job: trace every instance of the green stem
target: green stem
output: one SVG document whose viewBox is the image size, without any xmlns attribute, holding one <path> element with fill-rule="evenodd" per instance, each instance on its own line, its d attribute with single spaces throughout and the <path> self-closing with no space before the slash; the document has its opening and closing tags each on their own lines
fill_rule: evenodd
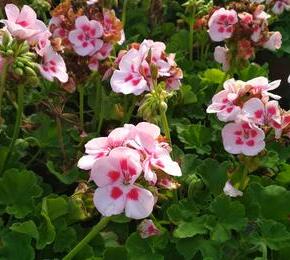
<svg viewBox="0 0 290 260">
<path fill-rule="evenodd" d="M 104 229 L 110 220 L 110 218 L 109 217 L 105 217 L 101 219 L 91 230 L 74 248 L 62 259 L 65 260 L 70 260 L 86 245 L 103 229 Z"/>
<path fill-rule="evenodd" d="M 2 119 L 1 121 L 2 109 L 2 104 L 3 96 L 5 88 L 6 78 L 7 78 L 8 66 L 8 62 L 4 61 L 4 62 L 1 74 L 0 87 L 0 118 L 1 122 L 0 120 L 0 126 L 2 123 L 1 124 Z"/>
<path fill-rule="evenodd" d="M 137 98 L 135 97 L 137 96 L 133 96 L 132 101 L 131 99 L 131 104 L 127 111 L 126 112 L 126 116 L 124 117 L 123 124 L 128 123 L 130 120 L 132 116 L 132 114 L 136 105 Z"/>
<path fill-rule="evenodd" d="M 189 47 L 188 45 L 189 49 L 189 57 L 191 61 L 193 58 L 193 19 L 192 17 L 189 23 Z"/>
<path fill-rule="evenodd" d="M 18 138 L 20 130 L 21 124 L 22 115 L 24 106 L 24 85 L 22 84 L 20 84 L 17 89 L 18 91 L 18 107 L 16 117 L 16 121 L 14 127 L 13 133 L 12 140 L 9 146 L 7 154 L 3 161 L 3 163 L 0 172 L 2 173 L 5 168 L 6 165 L 9 161 L 15 145 L 16 139 Z"/>
<path fill-rule="evenodd" d="M 122 13 L 122 20 L 123 28 L 125 27 L 126 21 L 127 6 L 127 5 L 129 1 L 130 0 L 124 0 L 123 4 Z"/>
<path fill-rule="evenodd" d="M 172 144 L 171 139 L 169 126 L 166 114 L 166 111 L 164 109 L 160 108 L 161 114 L 160 113 L 162 127 L 166 137 L 170 145 L 172 146 Z"/>
<path fill-rule="evenodd" d="M 56 120 L 57 132 L 58 140 L 60 148 L 63 158 L 64 162 L 66 161 L 66 154 L 64 144 L 64 142 L 62 130 L 62 126 L 61 119 L 57 116 L 56 115 Z"/>
<path fill-rule="evenodd" d="M 100 111 L 99 109 L 99 118 L 97 130 L 97 135 L 99 136 L 101 132 L 102 127 L 104 119 L 104 97 L 105 99 L 103 87 L 100 83 L 97 90 L 98 94 L 97 92 L 99 104 Z"/>
<path fill-rule="evenodd" d="M 95 83 L 96 81 L 95 98 L 94 112 L 93 125 L 93 129 L 96 133 L 98 125 L 97 123 L 99 116 L 100 107 L 101 101 L 100 90 L 101 86 L 100 86 L 101 84 L 99 75 L 96 75 L 96 78 Z"/>
<path fill-rule="evenodd" d="M 79 109 L 80 125 L 81 131 L 82 131 L 86 130 L 84 128 L 84 88 L 83 86 L 79 86 L 78 88 L 79 94 Z"/>
</svg>

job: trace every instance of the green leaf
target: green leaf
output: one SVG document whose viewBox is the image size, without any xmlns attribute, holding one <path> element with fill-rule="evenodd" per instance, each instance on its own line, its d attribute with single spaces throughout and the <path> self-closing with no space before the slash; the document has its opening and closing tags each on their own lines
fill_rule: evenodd
<svg viewBox="0 0 290 260">
<path fill-rule="evenodd" d="M 35 205 L 35 199 L 39 197 L 42 193 L 42 188 L 38 185 L 38 181 L 36 176 L 33 172 L 29 171 L 22 170 L 12 169 L 5 172 L 3 176 L 0 180 L 0 205 L 5 206 L 5 211 L 9 214 L 13 215 L 17 218 L 22 218 L 26 216 L 33 211 Z"/>
<path fill-rule="evenodd" d="M 259 64 L 251 63 L 249 66 L 239 71 L 240 80 L 247 81 L 257 77 L 262 76 L 268 77 L 268 65 L 266 64 L 262 66 L 257 65 Z"/>
<path fill-rule="evenodd" d="M 193 91 L 191 86 L 189 85 L 182 85 L 182 87 L 180 89 L 183 100 L 183 104 L 185 105 L 192 104 L 197 102 L 197 97 L 195 93 Z"/>
<path fill-rule="evenodd" d="M 282 171 L 277 175 L 276 180 L 277 181 L 282 184 L 286 185 L 290 184 L 290 165 L 288 164 L 283 164 L 282 169 Z"/>
<path fill-rule="evenodd" d="M 264 187 L 257 183 L 253 183 L 249 185 L 248 189 L 244 195 L 245 204 L 248 210 L 256 204 L 259 206 L 256 206 L 256 214 L 265 218 L 272 219 L 278 221 L 288 221 L 289 216 L 290 212 L 290 203 L 289 205 L 290 197 L 290 192 L 283 187 L 275 185 L 271 185 L 266 187 Z"/>
<path fill-rule="evenodd" d="M 195 217 L 191 222 L 181 222 L 175 230 L 174 232 L 174 236 L 178 238 L 185 238 L 192 237 L 198 234 L 206 234 L 207 232 L 207 230 L 204 225 L 204 220 L 203 218 L 199 218 Z"/>
<path fill-rule="evenodd" d="M 111 248 L 106 248 L 103 259 L 106 260 L 118 259 L 119 260 L 127 260 L 127 252 L 125 248 L 123 247 L 109 247 Z"/>
<path fill-rule="evenodd" d="M 202 73 L 201 78 L 203 83 L 208 85 L 209 84 L 222 84 L 226 79 L 226 74 L 222 70 L 216 69 L 207 69 L 206 71 Z"/>
<path fill-rule="evenodd" d="M 163 256 L 154 252 L 153 251 L 150 245 L 146 239 L 142 239 L 139 234 L 135 232 L 130 235 L 126 242 L 126 248 L 128 252 L 128 259 L 133 260 L 133 259 L 144 260 L 153 260 L 151 259 L 158 260 L 164 260 Z"/>
<path fill-rule="evenodd" d="M 33 249 L 31 245 L 31 237 L 24 234 L 21 234 L 16 232 L 12 232 L 4 231 L 5 232 L 1 232 L 1 241 L 0 254 L 0 258 L 4 260 L 31 260 L 35 259 L 35 254 Z"/>
<path fill-rule="evenodd" d="M 223 196 L 216 197 L 212 203 L 211 202 L 210 209 L 212 213 L 214 213 L 217 218 L 219 223 L 223 225 L 226 228 L 230 230 L 232 229 L 237 231 L 241 230 L 246 226 L 247 220 L 245 217 L 245 209 L 243 205 L 238 201 L 232 201 L 231 198 L 226 197 L 222 195 Z"/>
<path fill-rule="evenodd" d="M 195 149 L 198 153 L 203 154 L 209 154 L 211 150 L 211 147 L 206 144 L 210 143 L 213 137 L 213 133 L 211 129 L 201 125 L 195 124 L 191 124 L 193 125 L 177 125 L 177 127 L 178 137 L 181 142 L 185 144 L 185 148 L 188 149 Z"/>
<path fill-rule="evenodd" d="M 15 223 L 9 228 L 13 231 L 20 233 L 25 234 L 29 236 L 38 240 L 39 236 L 39 234 L 37 228 L 35 224 L 32 220 L 30 220 L 25 222 L 19 223 Z"/>
<path fill-rule="evenodd" d="M 218 195 L 222 193 L 223 193 L 223 189 L 226 182 L 228 178 L 227 174 L 227 170 L 230 164 L 230 163 L 226 161 L 222 163 L 212 159 L 207 159 L 203 161 L 203 163 L 198 167 L 197 171 L 199 176 L 201 177 L 208 187 L 210 192 L 213 194 Z"/>
<path fill-rule="evenodd" d="M 77 181 L 78 180 L 81 173 L 78 169 L 78 168 L 75 167 L 69 171 L 65 173 L 61 173 L 56 170 L 55 167 L 54 163 L 52 161 L 48 161 L 46 165 L 50 173 L 51 173 L 55 176 L 63 183 L 69 185 Z"/>
<path fill-rule="evenodd" d="M 196 216 L 199 211 L 198 210 L 194 204 L 192 202 L 185 199 L 184 200 L 177 202 L 179 203 L 173 204 L 167 209 L 167 214 L 171 222 L 175 223 L 173 224 L 178 224 L 184 221 L 186 221 L 190 222 L 194 216 Z"/>
</svg>

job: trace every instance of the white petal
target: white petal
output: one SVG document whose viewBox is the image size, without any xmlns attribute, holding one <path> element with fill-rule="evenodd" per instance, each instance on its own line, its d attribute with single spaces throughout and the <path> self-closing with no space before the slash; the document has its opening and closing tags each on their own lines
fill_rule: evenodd
<svg viewBox="0 0 290 260">
<path fill-rule="evenodd" d="M 85 170 L 89 170 L 92 169 L 93 166 L 96 161 L 97 160 L 95 156 L 89 155 L 85 155 L 81 157 L 78 162 L 77 166 L 81 169 Z"/>
<path fill-rule="evenodd" d="M 121 185 L 117 185 L 119 186 L 108 186 L 100 188 L 97 188 L 94 194 L 94 203 L 98 211 L 104 216 L 109 216 L 121 214 L 124 211 L 126 198 L 125 193 L 126 189 Z"/>
<path fill-rule="evenodd" d="M 153 209 L 154 205 L 154 198 L 151 192 L 145 189 L 137 187 L 138 186 L 130 186 L 132 187 L 128 188 L 127 197 L 125 208 L 125 213 L 127 217 L 135 219 L 142 219 L 148 217 L 151 213 Z"/>
</svg>

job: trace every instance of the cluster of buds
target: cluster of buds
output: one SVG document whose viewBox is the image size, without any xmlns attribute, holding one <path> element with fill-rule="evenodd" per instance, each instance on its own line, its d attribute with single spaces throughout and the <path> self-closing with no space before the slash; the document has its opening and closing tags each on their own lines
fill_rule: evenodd
<svg viewBox="0 0 290 260">
<path fill-rule="evenodd" d="M 223 70 L 227 71 L 231 68 L 236 68 L 245 65 L 249 59 L 254 57 L 256 49 L 261 48 L 265 48 L 274 51 L 280 48 L 282 43 L 282 37 L 280 32 L 270 32 L 268 26 L 268 20 L 271 16 L 264 11 L 265 7 L 266 6 L 255 3 L 250 3 L 247 1 L 243 1 L 239 2 L 231 2 L 224 8 L 215 8 L 212 13 L 208 17 L 208 32 L 211 39 L 216 42 L 225 41 L 225 47 L 217 46 L 214 53 L 215 60 L 223 66 Z"/>
<path fill-rule="evenodd" d="M 290 137 L 290 114 L 281 109 L 277 100 L 281 97 L 268 92 L 277 88 L 280 84 L 280 80 L 269 83 L 267 78 L 263 77 L 259 77 L 246 82 L 232 79 L 227 80 L 224 84 L 224 89 L 215 95 L 212 99 L 212 103 L 207 109 L 207 113 L 216 113 L 219 120 L 227 123 L 222 130 L 222 136 L 224 149 L 231 154 L 242 154 L 248 156 L 255 156 L 265 149 L 265 136 L 270 134 L 270 131 L 273 130 L 276 139 L 286 136 Z M 275 100 L 270 100 L 271 97 Z"/>
<path fill-rule="evenodd" d="M 179 88 L 181 84 L 180 80 L 183 78 L 182 70 L 175 64 L 175 54 L 167 54 L 165 51 L 166 47 L 164 43 L 160 42 L 155 42 L 151 40 L 145 40 L 140 44 L 136 43 L 132 44 L 130 49 L 128 51 L 122 50 L 117 57 L 116 62 L 118 69 L 115 70 L 111 78 L 111 86 L 113 91 L 117 93 L 140 95 L 144 92 L 152 91 L 158 82 L 165 82 L 167 90 L 175 90 Z"/>
<path fill-rule="evenodd" d="M 42 21 L 38 20 L 35 12 L 31 7 L 24 5 L 21 10 L 16 6 L 12 4 L 6 4 L 5 9 L 7 19 L 0 20 L 5 26 L 3 34 L 5 35 L 1 41 L 1 55 L 2 65 L 5 61 L 9 66 L 12 65 L 17 75 L 26 75 L 35 74 L 35 68 L 38 68 L 43 77 L 51 81 L 55 78 L 62 82 L 68 82 L 68 75 L 66 71 L 66 66 L 62 58 L 53 48 L 50 40 L 51 34 L 46 26 Z M 39 57 L 40 65 L 33 62 L 37 56 Z M 10 42 L 4 40 L 6 36 L 6 39 L 10 38 Z"/>
<path fill-rule="evenodd" d="M 112 65 L 108 63 L 108 59 L 113 49 L 114 44 L 122 44 L 125 39 L 122 23 L 115 15 L 114 11 L 101 8 L 98 4 L 92 3 L 85 3 L 81 6 L 75 7 L 73 1 L 65 0 L 52 11 L 52 18 L 50 22 L 49 27 L 55 46 L 60 50 L 67 52 L 67 63 L 72 74 L 80 74 L 80 66 L 86 76 L 90 71 L 99 71 L 104 72 Z"/>
<path fill-rule="evenodd" d="M 89 141 L 85 146 L 85 155 L 81 157 L 78 163 L 79 168 L 90 171 L 90 180 L 93 180 L 98 187 L 94 194 L 94 203 L 98 211 L 105 216 L 120 214 L 124 212 L 127 217 L 137 219 L 145 218 L 150 215 L 157 200 L 157 191 L 157 187 L 171 189 L 177 186 L 172 184 L 175 182 L 170 176 L 181 176 L 181 170 L 177 162 L 173 161 L 170 155 L 171 149 L 169 145 L 161 135 L 159 127 L 153 124 L 143 122 L 136 125 L 127 124 L 122 127 L 114 129 L 107 137 L 96 138 Z"/>
</svg>

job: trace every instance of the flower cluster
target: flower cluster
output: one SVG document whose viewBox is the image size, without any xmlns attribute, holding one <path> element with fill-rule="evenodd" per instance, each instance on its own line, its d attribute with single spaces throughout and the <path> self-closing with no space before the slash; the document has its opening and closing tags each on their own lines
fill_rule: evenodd
<svg viewBox="0 0 290 260">
<path fill-rule="evenodd" d="M 222 65 L 224 70 L 228 70 L 232 66 L 238 66 L 242 65 L 255 55 L 255 50 L 258 48 L 265 48 L 274 51 L 281 47 L 282 39 L 280 32 L 270 32 L 268 26 L 268 20 L 271 16 L 264 11 L 265 6 L 256 4 L 256 3 L 247 4 L 240 3 L 242 4 L 229 5 L 229 9 L 221 8 L 215 10 L 209 18 L 208 23 L 208 32 L 211 39 L 216 42 L 225 41 L 225 47 L 217 46 L 215 49 L 214 56 L 216 61 Z"/>
<path fill-rule="evenodd" d="M 265 147 L 265 133 L 268 133 L 273 128 L 276 140 L 283 135 L 289 136 L 290 114 L 281 109 L 277 100 L 281 97 L 268 92 L 277 88 L 280 84 L 280 80 L 269 82 L 267 78 L 263 77 L 259 77 L 246 82 L 238 80 L 230 79 L 224 83 L 224 89 L 215 95 L 212 99 L 212 103 L 207 109 L 207 113 L 216 113 L 219 120 L 230 123 L 225 125 L 222 131 L 223 144 L 226 151 L 233 154 L 243 154 L 249 156 L 254 156 L 261 152 Z M 276 100 L 270 100 L 271 97 Z"/>
<path fill-rule="evenodd" d="M 38 66 L 41 74 L 45 78 L 52 81 L 55 78 L 62 82 L 68 82 L 68 75 L 66 70 L 66 66 L 64 62 L 62 57 L 53 49 L 50 39 L 51 35 L 47 27 L 42 21 L 38 20 L 35 11 L 30 7 L 25 4 L 21 10 L 13 4 L 7 4 L 5 7 L 5 11 L 7 19 L 0 20 L 0 22 L 4 23 L 6 27 L 5 30 L 10 34 L 12 38 L 22 41 L 26 41 L 29 45 L 34 51 L 42 60 Z"/>
<path fill-rule="evenodd" d="M 178 89 L 181 85 L 180 81 L 183 77 L 182 70 L 178 68 L 175 62 L 175 54 L 167 54 L 165 51 L 166 47 L 164 43 L 160 42 L 155 42 L 151 40 L 144 40 L 141 44 L 133 43 L 128 51 L 121 51 L 116 61 L 118 68 L 114 72 L 111 79 L 111 86 L 114 92 L 118 93 L 139 95 L 146 91 L 150 91 L 154 88 L 154 84 L 158 81 L 162 81 L 166 83 L 166 88 L 169 90 Z"/>
<path fill-rule="evenodd" d="M 160 129 L 156 125 L 144 122 L 135 125 L 127 124 L 122 127 L 114 129 L 107 137 L 94 138 L 85 145 L 85 155 L 79 159 L 78 167 L 85 170 L 90 170 L 90 179 L 93 180 L 98 187 L 95 192 L 94 197 L 94 203 L 98 211 L 105 216 L 109 216 L 119 214 L 125 211 L 126 216 L 131 218 L 138 219 L 144 218 L 150 215 L 156 201 L 152 193 L 147 189 L 142 186 L 153 186 L 157 185 L 171 189 L 173 181 L 167 174 L 173 176 L 181 176 L 181 170 L 177 162 L 173 161 L 170 156 L 170 147 L 160 135 Z"/>
<path fill-rule="evenodd" d="M 75 11 L 70 1 L 65 1 L 55 8 L 52 13 L 52 18 L 49 27 L 54 41 L 58 48 L 64 50 L 70 54 L 68 58 L 72 59 L 72 52 L 78 56 L 82 57 L 82 63 L 86 65 L 85 67 L 93 71 L 107 70 L 106 64 L 103 64 L 110 55 L 114 44 L 122 44 L 125 39 L 122 23 L 115 15 L 114 11 L 96 7 L 94 3 L 90 3 Z M 80 62 L 71 62 L 72 66 L 74 64 Z M 79 70 L 79 68 L 75 68 L 75 72 Z M 101 68 L 102 65 L 106 68 Z M 74 71 L 71 67 L 70 69 Z"/>
</svg>

